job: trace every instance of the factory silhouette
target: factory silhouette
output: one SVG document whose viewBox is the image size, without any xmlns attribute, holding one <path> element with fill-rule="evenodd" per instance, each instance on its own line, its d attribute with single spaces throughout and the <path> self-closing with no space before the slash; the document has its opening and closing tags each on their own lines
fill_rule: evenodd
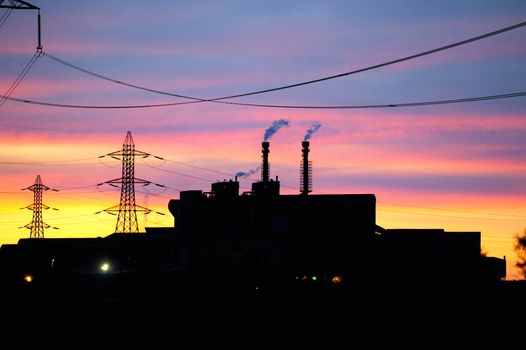
<svg viewBox="0 0 526 350">
<path fill-rule="evenodd" d="M 179 199 L 169 200 L 168 207 L 174 218 L 174 227 L 146 227 L 145 232 L 129 233 L 117 232 L 102 238 L 70 238 L 20 239 L 18 244 L 5 244 L 0 247 L 0 274 L 4 290 L 13 297 L 80 302 L 102 300 L 135 301 L 151 298 L 168 299 L 179 293 L 207 290 L 211 291 L 268 295 L 287 292 L 302 293 L 316 292 L 345 294 L 361 290 L 426 287 L 455 288 L 484 288 L 502 283 L 506 275 L 505 259 L 481 255 L 481 232 L 448 232 L 441 229 L 387 229 L 376 224 L 376 198 L 374 194 L 312 194 L 312 164 L 309 158 L 310 147 L 309 136 L 301 144 L 300 194 L 281 195 L 279 178 L 270 175 L 270 137 L 266 133 L 261 146 L 261 177 L 252 184 L 251 190 L 240 193 L 238 178 L 212 183 L 210 191 L 194 190 L 181 191 Z"/>
</svg>

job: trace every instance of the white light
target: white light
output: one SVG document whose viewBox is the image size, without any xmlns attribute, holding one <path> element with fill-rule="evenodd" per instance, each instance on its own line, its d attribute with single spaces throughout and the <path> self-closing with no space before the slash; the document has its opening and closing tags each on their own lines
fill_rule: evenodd
<svg viewBox="0 0 526 350">
<path fill-rule="evenodd" d="M 100 267 L 101 271 L 106 272 L 110 269 L 110 267 L 109 263 L 106 263 L 106 262 L 102 264 L 101 265 Z"/>
</svg>

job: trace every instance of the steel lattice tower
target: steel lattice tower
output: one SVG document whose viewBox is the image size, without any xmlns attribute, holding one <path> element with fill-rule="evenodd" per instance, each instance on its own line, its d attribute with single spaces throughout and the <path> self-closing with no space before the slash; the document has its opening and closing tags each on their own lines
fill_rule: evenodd
<svg viewBox="0 0 526 350">
<path fill-rule="evenodd" d="M 101 158 L 107 156 L 117 159 L 122 160 L 122 174 L 121 178 L 110 180 L 97 185 L 107 184 L 114 187 L 121 187 L 120 204 L 104 210 L 106 212 L 113 215 L 117 215 L 117 220 L 115 233 L 139 233 L 139 228 L 137 218 L 137 211 L 147 214 L 153 210 L 140 206 L 136 205 L 135 198 L 135 184 L 141 184 L 145 187 L 153 182 L 136 178 L 134 173 L 135 157 L 146 158 L 151 154 L 136 150 L 130 130 L 128 131 L 124 141 L 122 150 L 116 151 L 99 157 Z M 158 186 L 163 185 L 154 184 Z"/>
<path fill-rule="evenodd" d="M 17 9 L 18 10 L 38 10 L 38 23 L 37 21 L 38 27 L 38 39 L 37 52 L 42 54 L 41 33 L 41 21 L 40 8 L 25 1 L 17 0 L 0 0 L 0 8 L 4 8 L 7 9 L 7 16 L 9 16 L 10 11 Z M 4 19 L 5 17 L 1 18 Z"/>
<path fill-rule="evenodd" d="M 36 179 L 34 184 L 22 190 L 29 190 L 34 192 L 34 201 L 32 204 L 20 209 L 28 209 L 33 211 L 32 221 L 24 226 L 19 228 L 26 228 L 30 229 L 30 238 L 44 238 L 44 229 L 49 228 L 58 229 L 47 224 L 43 222 L 42 213 L 42 209 L 49 209 L 58 210 L 58 209 L 50 207 L 42 203 L 42 193 L 47 190 L 58 191 L 42 184 L 40 175 L 37 175 Z"/>
</svg>

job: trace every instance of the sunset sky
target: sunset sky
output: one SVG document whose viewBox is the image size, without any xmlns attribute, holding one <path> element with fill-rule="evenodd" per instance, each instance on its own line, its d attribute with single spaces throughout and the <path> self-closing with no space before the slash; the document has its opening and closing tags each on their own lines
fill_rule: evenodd
<svg viewBox="0 0 526 350">
<path fill-rule="evenodd" d="M 312 135 L 310 156 L 313 163 L 313 194 L 346 193 L 375 193 L 377 200 L 377 224 L 385 228 L 443 228 L 450 231 L 482 231 L 482 248 L 489 256 L 507 257 L 508 279 L 521 278 L 515 268 L 514 236 L 526 229 L 526 96 L 484 101 L 424 106 L 348 109 L 300 109 L 244 106 L 210 102 L 144 108 L 64 108 L 7 100 L 0 108 L 0 244 L 13 243 L 30 235 L 28 230 L 18 228 L 31 221 L 32 211 L 21 208 L 33 202 L 33 192 L 20 190 L 31 185 L 40 174 L 44 184 L 60 191 L 44 193 L 44 203 L 60 210 L 43 212 L 45 222 L 60 229 L 46 229 L 46 237 L 102 237 L 114 231 L 116 216 L 94 213 L 119 203 L 119 190 L 99 183 L 122 176 L 120 161 L 100 156 L 120 149 L 128 130 L 132 132 L 137 149 L 162 158 L 136 159 L 135 176 L 168 186 L 136 188 L 136 203 L 166 214 L 139 215 L 140 226 L 171 226 L 174 221 L 167 208 L 169 198 L 179 198 L 179 190 L 198 189 L 209 191 L 211 182 L 231 178 L 237 171 L 248 171 L 259 165 L 264 131 L 277 119 L 289 120 L 289 126 L 279 130 L 270 140 L 271 177 L 279 176 L 284 194 L 298 193 L 301 143 L 307 129 L 318 120 L 322 127 Z M 209 99 L 274 88 L 344 73 L 427 51 L 526 21 L 526 0 L 495 0 L 423 1 L 419 0 L 287 1 L 47 1 L 29 0 L 41 10 L 43 56 L 38 59 L 10 97 L 32 101 L 80 106 L 125 107 L 192 101 L 119 84 L 75 69 L 53 58 L 121 82 L 167 93 Z M 526 26 L 481 40 L 390 66 L 307 85 L 223 101 L 271 105 L 322 106 L 397 104 L 506 94 L 526 91 Z M 34 54 L 37 43 L 37 11 L 0 9 L 0 94 L 4 95 Z M 248 190 L 257 175 L 241 180 L 242 190 Z"/>
</svg>

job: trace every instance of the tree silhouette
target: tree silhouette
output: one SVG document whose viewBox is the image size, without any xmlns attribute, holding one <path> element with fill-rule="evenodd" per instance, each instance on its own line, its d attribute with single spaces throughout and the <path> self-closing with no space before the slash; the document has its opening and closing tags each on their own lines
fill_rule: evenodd
<svg viewBox="0 0 526 350">
<path fill-rule="evenodd" d="M 522 275 L 526 278 L 526 229 L 522 234 L 518 235 L 516 235 L 515 250 L 517 252 L 518 258 L 516 264 L 516 265 L 521 271 Z"/>
</svg>

